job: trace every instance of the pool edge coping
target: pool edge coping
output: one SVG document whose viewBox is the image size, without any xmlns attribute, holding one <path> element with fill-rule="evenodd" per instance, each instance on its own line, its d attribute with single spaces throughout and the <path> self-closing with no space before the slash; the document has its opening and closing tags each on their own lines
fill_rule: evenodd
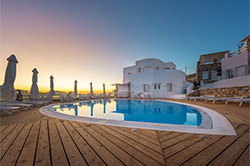
<svg viewBox="0 0 250 166">
<path fill-rule="evenodd" d="M 198 110 L 199 111 L 203 111 L 209 115 L 212 121 L 212 128 L 210 129 L 199 128 L 199 126 L 176 125 L 172 124 L 153 123 L 143 122 L 124 121 L 120 120 L 116 120 L 99 118 L 86 117 L 80 116 L 82 117 L 77 117 L 72 115 L 68 115 L 56 112 L 51 110 L 52 105 L 53 106 L 57 104 L 51 104 L 43 107 L 39 109 L 40 112 L 45 115 L 56 118 L 75 121 L 88 123 L 89 124 L 94 123 L 92 124 L 106 125 L 123 127 L 132 128 L 148 129 L 152 130 L 171 131 L 189 133 L 201 134 L 222 135 L 237 135 L 235 131 L 235 130 L 231 124 L 224 116 L 217 112 L 211 109 L 205 107 L 192 104 L 185 103 L 174 101 L 173 101 L 157 99 L 154 101 L 158 101 L 167 102 L 189 106 Z M 75 103 L 80 102 L 82 101 L 79 101 L 75 102 L 68 102 L 71 103 Z M 137 100 L 144 100 L 142 99 L 135 99 Z M 155 99 L 150 99 L 153 100 Z"/>
</svg>

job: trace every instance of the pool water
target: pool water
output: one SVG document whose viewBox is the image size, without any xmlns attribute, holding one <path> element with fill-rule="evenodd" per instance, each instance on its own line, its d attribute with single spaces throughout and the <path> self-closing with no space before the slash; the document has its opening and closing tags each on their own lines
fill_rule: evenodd
<svg viewBox="0 0 250 166">
<path fill-rule="evenodd" d="M 193 108 L 185 105 L 162 101 L 152 100 L 134 100 L 112 99 L 110 100 L 94 100 L 82 102 L 67 104 L 59 104 L 52 106 L 53 110 L 64 114 L 76 116 L 90 117 L 94 118 L 109 119 L 127 121 L 145 122 L 154 123 L 174 124 L 181 125 L 185 125 L 198 126 L 201 124 L 202 118 L 200 112 Z"/>
</svg>

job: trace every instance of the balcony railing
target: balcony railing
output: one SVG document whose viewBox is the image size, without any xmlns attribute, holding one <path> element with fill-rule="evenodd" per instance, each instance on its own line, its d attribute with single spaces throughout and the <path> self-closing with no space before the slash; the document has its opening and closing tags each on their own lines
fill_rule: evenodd
<svg viewBox="0 0 250 166">
<path fill-rule="evenodd" d="M 228 58 L 239 55 L 240 54 L 246 51 L 247 53 L 248 47 L 247 46 L 243 47 L 245 46 L 241 47 L 240 49 L 233 51 L 229 53 L 228 54 Z"/>
</svg>

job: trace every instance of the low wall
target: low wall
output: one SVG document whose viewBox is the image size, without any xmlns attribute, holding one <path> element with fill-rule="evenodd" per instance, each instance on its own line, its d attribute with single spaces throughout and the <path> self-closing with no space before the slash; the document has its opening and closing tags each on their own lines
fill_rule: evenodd
<svg viewBox="0 0 250 166">
<path fill-rule="evenodd" d="M 246 76 L 231 78 L 231 79 L 220 80 L 210 84 L 207 84 L 206 86 L 199 88 L 202 89 L 206 89 L 223 88 L 240 87 L 250 86 L 250 75 L 246 75 Z"/>
<path fill-rule="evenodd" d="M 243 87 L 238 87 L 222 88 L 207 89 L 203 89 L 199 90 L 199 94 L 202 96 L 207 96 L 224 97 L 245 97 L 250 98 L 250 86 L 241 86 Z"/>
</svg>

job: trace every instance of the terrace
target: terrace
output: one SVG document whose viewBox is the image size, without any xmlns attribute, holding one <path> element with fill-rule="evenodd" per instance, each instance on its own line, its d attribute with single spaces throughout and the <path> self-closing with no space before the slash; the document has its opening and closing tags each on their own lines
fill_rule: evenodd
<svg viewBox="0 0 250 166">
<path fill-rule="evenodd" d="M 42 115 L 39 111 L 39 108 L 34 108 L 29 110 L 16 113 L 11 116 L 1 117 L 0 138 L 0 165 L 96 165 L 190 165 L 245 165 L 249 164 L 249 104 L 239 107 L 235 104 L 230 104 L 226 105 L 222 103 L 215 104 L 191 101 L 177 100 L 179 101 L 204 106 L 212 109 L 224 115 L 232 124 L 237 132 L 237 136 L 206 135 L 165 131 L 138 129 L 100 125 L 57 119 Z"/>
</svg>

